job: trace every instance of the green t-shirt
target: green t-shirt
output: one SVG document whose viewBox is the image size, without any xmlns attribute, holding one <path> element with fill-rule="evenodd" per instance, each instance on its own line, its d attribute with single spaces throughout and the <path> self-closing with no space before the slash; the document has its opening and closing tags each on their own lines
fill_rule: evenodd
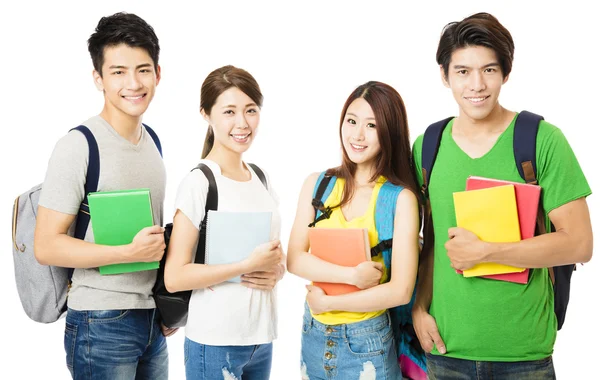
<svg viewBox="0 0 600 380">
<path fill-rule="evenodd" d="M 430 312 L 436 320 L 441 336 L 447 347 L 447 357 L 484 361 L 517 361 L 538 360 L 552 355 L 557 329 L 557 321 L 553 310 L 554 306 L 552 285 L 546 268 L 532 270 L 529 283 L 525 285 L 480 278 L 466 278 L 458 274 L 452 268 L 444 245 L 448 239 L 448 229 L 456 226 L 452 192 L 464 191 L 467 177 L 471 175 L 520 182 L 524 182 L 519 175 L 514 159 L 513 150 L 514 118 L 510 126 L 503 132 L 489 152 L 477 159 L 472 159 L 460 149 L 451 135 L 453 120 L 445 128 L 431 176 L 429 190 L 435 235 L 433 293 Z M 538 182 L 542 188 L 542 200 L 546 213 L 569 202 L 591 194 L 590 187 L 570 146 L 560 129 L 542 120 L 539 128 L 536 146 L 536 158 Z M 423 138 L 421 134 L 414 144 L 414 157 L 418 180 L 422 185 L 421 158 Z"/>
</svg>

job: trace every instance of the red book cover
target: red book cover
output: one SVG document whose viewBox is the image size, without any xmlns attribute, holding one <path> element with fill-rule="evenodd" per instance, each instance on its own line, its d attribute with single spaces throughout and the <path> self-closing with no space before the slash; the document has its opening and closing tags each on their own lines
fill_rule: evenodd
<svg viewBox="0 0 600 380">
<path fill-rule="evenodd" d="M 540 186 L 481 177 L 471 176 L 467 179 L 466 190 L 475 190 L 510 184 L 515 185 L 515 190 L 521 235 L 522 240 L 533 237 L 535 232 L 538 207 L 541 191 Z M 528 283 L 529 272 L 529 268 L 521 272 L 482 276 L 486 278 L 524 284 Z"/>
</svg>

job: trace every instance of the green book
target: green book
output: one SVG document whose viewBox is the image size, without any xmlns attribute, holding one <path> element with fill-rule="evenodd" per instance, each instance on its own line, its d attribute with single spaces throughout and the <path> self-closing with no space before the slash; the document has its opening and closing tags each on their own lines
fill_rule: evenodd
<svg viewBox="0 0 600 380">
<path fill-rule="evenodd" d="M 103 245 L 116 246 L 130 244 L 138 232 L 144 228 L 154 225 L 149 188 L 128 190 L 101 192 L 89 193 L 88 198 L 92 227 L 95 243 Z M 127 263 L 113 264 L 99 267 L 100 273 L 104 275 L 125 273 L 156 269 L 159 267 L 159 262 L 139 262 L 135 263 Z"/>
</svg>

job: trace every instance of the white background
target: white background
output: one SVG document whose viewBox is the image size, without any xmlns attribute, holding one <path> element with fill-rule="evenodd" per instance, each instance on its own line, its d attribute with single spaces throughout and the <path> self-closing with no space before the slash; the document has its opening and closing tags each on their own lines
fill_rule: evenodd
<svg viewBox="0 0 600 380">
<path fill-rule="evenodd" d="M 458 112 L 451 94 L 441 83 L 434 56 L 443 25 L 483 10 L 492 13 L 511 31 L 516 47 L 513 72 L 502 90 L 501 103 L 511 110 L 527 109 L 541 114 L 563 130 L 574 149 L 593 190 L 599 190 L 597 141 L 591 137 L 598 127 L 598 42 L 600 35 L 595 14 L 583 0 L 555 3 L 526 1 L 462 2 L 388 2 L 370 1 L 337 3 L 304 1 L 268 4 L 229 1 L 190 6 L 171 2 L 103 1 L 68 3 L 51 2 L 11 2 L 0 5 L 0 109 L 2 177 L 0 211 L 0 246 L 4 248 L 0 268 L 0 282 L 3 296 L 0 324 L 3 330 L 2 379 L 68 379 L 63 346 L 64 320 L 46 326 L 30 321 L 23 312 L 16 292 L 10 248 L 10 224 L 13 199 L 43 179 L 48 159 L 56 141 L 70 129 L 101 110 L 104 100 L 92 83 L 92 64 L 85 43 L 101 17 L 121 10 L 138 14 L 155 28 L 161 45 L 162 80 L 144 121 L 156 129 L 162 140 L 168 175 L 165 222 L 171 221 L 175 192 L 181 178 L 198 162 L 207 125 L 199 116 L 199 96 L 201 81 L 215 68 L 231 63 L 254 74 L 265 96 L 259 138 L 244 158 L 265 168 L 281 198 L 282 240 L 286 245 L 301 184 L 309 172 L 320 171 L 338 164 L 340 157 L 338 134 L 339 114 L 346 98 L 356 86 L 373 79 L 395 86 L 406 102 L 412 142 L 430 123 Z M 567 322 L 558 335 L 554 357 L 558 379 L 596 379 L 599 336 L 596 313 L 599 272 L 597 258 L 575 272 Z M 279 286 L 280 335 L 274 346 L 273 380 L 299 379 L 300 329 L 305 282 L 288 273 Z M 171 379 L 183 379 L 183 330 L 169 339 Z M 600 212 L 596 195 L 587 199 L 597 229 Z"/>
</svg>

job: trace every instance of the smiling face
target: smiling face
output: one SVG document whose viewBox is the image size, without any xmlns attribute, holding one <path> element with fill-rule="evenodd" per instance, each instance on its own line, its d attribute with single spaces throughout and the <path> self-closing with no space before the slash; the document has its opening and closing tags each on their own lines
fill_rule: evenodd
<svg viewBox="0 0 600 380">
<path fill-rule="evenodd" d="M 460 109 L 460 116 L 464 115 L 475 121 L 486 120 L 495 108 L 499 106 L 498 99 L 502 85 L 508 80 L 508 76 L 504 77 L 499 63 L 495 53 L 492 49 L 481 46 L 472 46 L 456 50 L 452 54 L 446 78 L 442 67 L 440 68 L 444 85 L 450 88 Z"/>
<path fill-rule="evenodd" d="M 252 99 L 237 87 L 231 87 L 219 95 L 209 114 L 205 110 L 201 110 L 203 116 L 213 130 L 214 136 L 214 146 L 222 148 L 237 153 L 241 154 L 249 148 L 256 135 L 260 119 L 260 108 Z"/>
<path fill-rule="evenodd" d="M 381 151 L 377 130 L 376 122 L 372 108 L 364 98 L 356 98 L 348 107 L 342 125 L 342 138 L 343 146 L 350 160 L 357 165 L 374 165 L 375 160 Z"/>
<path fill-rule="evenodd" d="M 102 73 L 93 72 L 96 87 L 104 93 L 105 101 L 105 110 L 112 116 L 139 118 L 146 110 L 155 93 L 156 88 L 160 79 L 160 67 L 155 68 L 153 60 L 145 49 L 132 47 L 124 44 L 104 48 L 104 62 L 102 68 Z"/>
</svg>

